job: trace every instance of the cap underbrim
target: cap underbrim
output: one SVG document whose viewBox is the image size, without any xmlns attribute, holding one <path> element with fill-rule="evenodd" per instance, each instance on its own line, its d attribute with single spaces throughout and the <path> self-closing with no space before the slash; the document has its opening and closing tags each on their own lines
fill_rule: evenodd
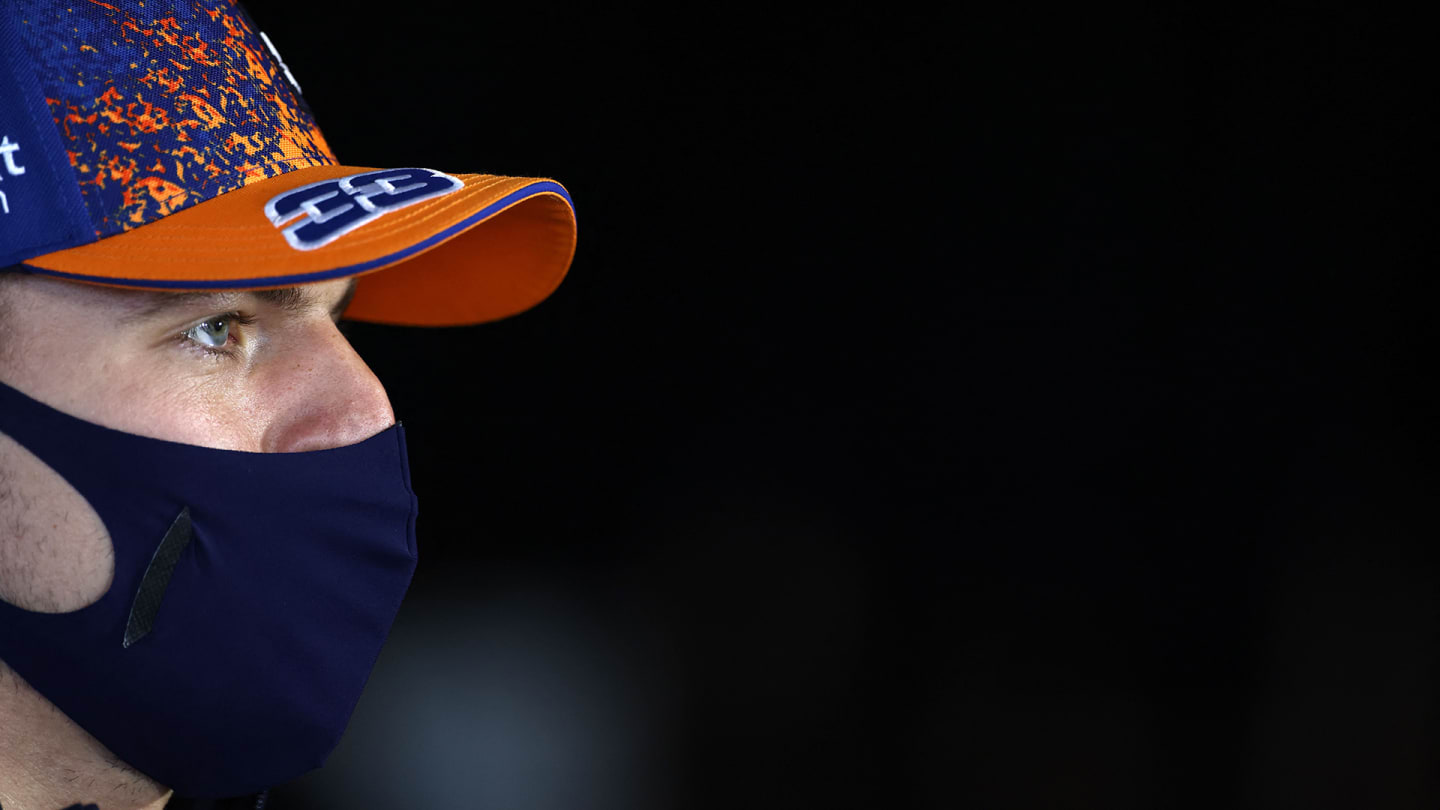
<svg viewBox="0 0 1440 810">
<path fill-rule="evenodd" d="M 504 318 L 535 306 L 557 288 L 571 264 L 577 240 L 572 201 L 564 188 L 551 180 L 471 174 L 452 175 L 464 183 L 458 190 L 395 210 L 311 251 L 294 249 L 265 213 L 266 204 L 280 194 L 310 184 L 376 170 L 350 166 L 318 166 L 298 170 L 250 184 L 126 232 L 87 244 L 27 259 L 23 264 L 34 271 L 77 281 L 113 286 L 172 291 L 275 288 L 350 276 L 362 276 L 345 317 L 372 322 L 434 326 L 472 324 Z"/>
</svg>

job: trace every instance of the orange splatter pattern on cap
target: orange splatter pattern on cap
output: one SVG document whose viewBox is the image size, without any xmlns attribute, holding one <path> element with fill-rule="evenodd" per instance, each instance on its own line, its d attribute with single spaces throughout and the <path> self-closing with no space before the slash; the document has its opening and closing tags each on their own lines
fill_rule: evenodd
<svg viewBox="0 0 1440 810">
<path fill-rule="evenodd" d="M 251 24 L 231 0 L 156 0 L 123 8 L 98 0 L 75 0 L 66 7 L 44 0 L 5 0 L 20 4 L 23 36 L 34 57 L 36 75 L 63 140 L 98 238 L 128 230 L 252 182 L 306 167 L 337 163 L 309 112 Z"/>
</svg>

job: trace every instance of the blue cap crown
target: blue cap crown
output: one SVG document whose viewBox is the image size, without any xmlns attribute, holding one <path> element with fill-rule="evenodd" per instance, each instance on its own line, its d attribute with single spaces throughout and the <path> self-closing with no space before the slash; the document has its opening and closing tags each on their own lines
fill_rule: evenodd
<svg viewBox="0 0 1440 810">
<path fill-rule="evenodd" d="M 252 182 L 300 168 L 337 163 L 283 65 L 234 0 L 155 0 L 122 8 L 97 0 L 79 0 L 63 5 L 43 0 L 7 0 L 0 16 L 0 202 L 0 266 L 120 233 Z"/>
</svg>

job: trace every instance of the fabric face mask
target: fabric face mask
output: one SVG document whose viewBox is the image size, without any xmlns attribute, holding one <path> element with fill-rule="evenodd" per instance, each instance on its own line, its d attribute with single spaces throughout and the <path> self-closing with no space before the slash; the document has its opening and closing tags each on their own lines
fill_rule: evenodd
<svg viewBox="0 0 1440 810">
<path fill-rule="evenodd" d="M 111 430 L 61 413 L 0 383 L 0 430 L 51 467 L 91 503 L 108 530 L 114 547 L 114 580 L 96 603 L 66 614 L 37 614 L 0 601 L 0 659 L 124 761 L 186 797 L 220 798 L 257 792 L 319 767 L 339 741 L 415 570 L 415 500 L 410 485 L 403 429 L 398 424 L 354 446 L 302 453 L 249 453 L 195 447 Z"/>
</svg>

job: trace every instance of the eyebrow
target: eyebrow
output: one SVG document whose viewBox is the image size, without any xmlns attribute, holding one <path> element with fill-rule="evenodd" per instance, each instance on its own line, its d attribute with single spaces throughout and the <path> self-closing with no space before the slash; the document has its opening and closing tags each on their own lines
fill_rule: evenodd
<svg viewBox="0 0 1440 810">
<path fill-rule="evenodd" d="M 121 314 L 121 320 L 128 323 L 151 320 L 172 310 L 183 308 L 233 309 L 242 297 L 249 296 L 288 312 L 300 312 L 314 305 L 316 296 L 310 287 L 302 285 L 286 288 L 243 290 L 231 290 L 212 292 L 189 292 L 123 291 L 127 311 Z M 357 280 L 353 277 L 348 280 L 345 292 L 330 311 L 331 317 L 338 320 L 348 306 L 355 293 Z"/>
</svg>

